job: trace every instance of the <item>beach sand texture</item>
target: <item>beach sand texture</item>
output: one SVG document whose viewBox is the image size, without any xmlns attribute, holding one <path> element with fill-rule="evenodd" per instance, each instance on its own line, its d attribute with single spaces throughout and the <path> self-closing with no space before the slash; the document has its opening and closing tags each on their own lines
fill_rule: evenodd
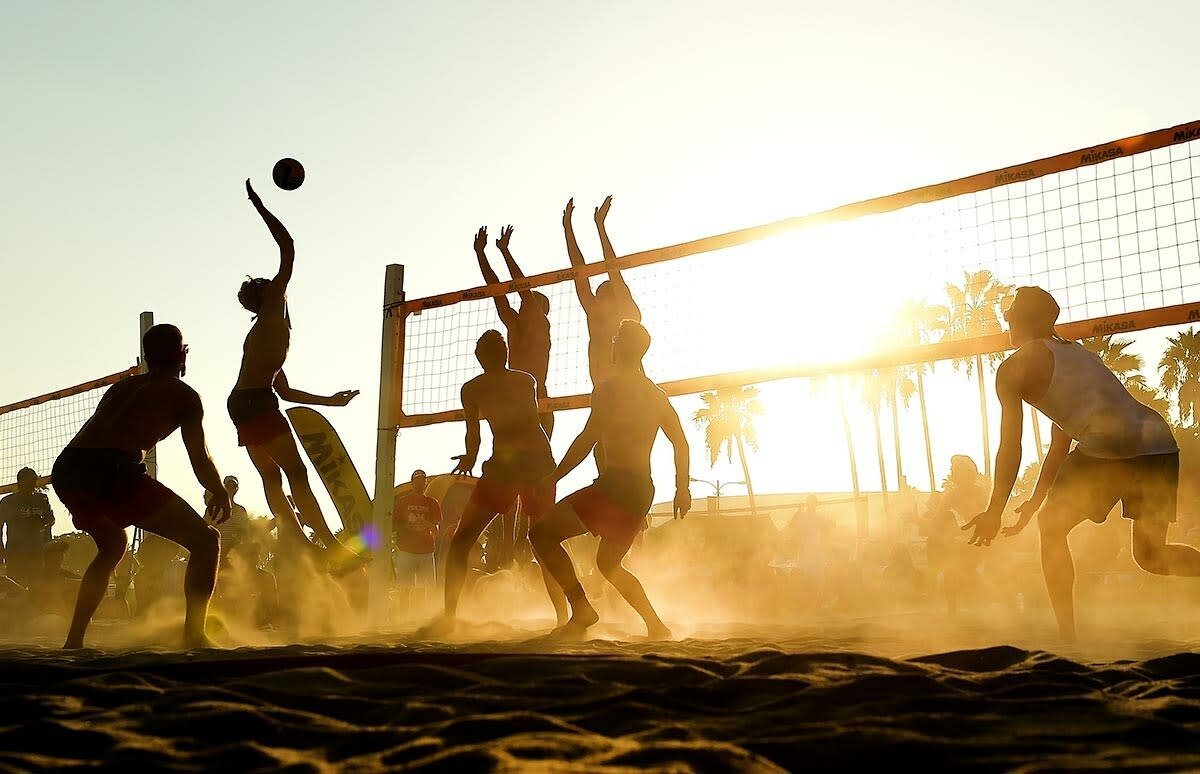
<svg viewBox="0 0 1200 774">
<path fill-rule="evenodd" d="M 356 771 L 403 768 L 417 770 L 663 771 L 948 770 L 968 768 L 985 771 L 1115 767 L 1148 771 L 1200 769 L 1200 657 L 1178 642 L 1151 643 L 1142 650 L 1170 655 L 1098 663 L 1005 645 L 913 657 L 902 639 L 875 638 L 877 655 L 861 652 L 864 643 L 846 631 L 826 635 L 759 630 L 723 639 L 692 639 L 660 644 L 595 640 L 566 646 L 518 639 L 455 645 L 418 642 L 395 646 L 376 640 L 186 652 L 88 650 L 66 655 L 45 646 L 8 646 L 0 651 L 0 767 L 35 771 L 78 765 L 117 769 Z"/>
</svg>

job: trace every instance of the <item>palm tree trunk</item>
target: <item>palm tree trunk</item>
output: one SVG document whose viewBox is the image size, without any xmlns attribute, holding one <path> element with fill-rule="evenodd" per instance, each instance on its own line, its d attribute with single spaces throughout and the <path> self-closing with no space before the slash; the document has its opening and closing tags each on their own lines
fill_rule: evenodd
<svg viewBox="0 0 1200 774">
<path fill-rule="evenodd" d="M 984 379 L 983 361 L 981 355 L 976 355 L 975 360 L 976 371 L 979 389 L 982 424 L 983 454 L 983 461 L 984 475 L 991 480 L 991 459 L 989 429 L 987 411 L 986 389 Z"/>
<path fill-rule="evenodd" d="M 841 378 L 835 376 L 837 387 L 837 397 L 848 454 L 856 520 L 859 514 L 861 493 L 852 433 L 845 406 L 843 390 L 843 382 Z M 867 526 L 864 518 L 858 525 L 859 538 L 866 538 Z"/>
<path fill-rule="evenodd" d="M 1032 407 L 1029 409 L 1033 427 L 1033 436 L 1035 441 L 1037 458 L 1040 466 L 1044 461 L 1044 453 L 1041 434 L 1040 423 L 1037 410 Z"/>
<path fill-rule="evenodd" d="M 900 436 L 900 430 L 898 418 L 898 395 L 894 393 L 891 408 L 897 476 L 897 492 L 903 492 L 905 481 L 902 464 Z"/>
<path fill-rule="evenodd" d="M 744 448 L 742 433 L 740 428 L 735 436 L 736 440 L 739 457 L 743 470 L 745 484 L 747 489 L 748 499 L 752 517 L 757 515 L 756 505 L 754 492 Z"/>
<path fill-rule="evenodd" d="M 929 489 L 931 493 L 936 491 L 936 482 L 934 470 L 932 451 L 923 379 L 921 368 L 922 364 L 918 364 L 917 379 L 918 394 L 922 420 L 929 479 Z"/>
<path fill-rule="evenodd" d="M 881 491 L 884 509 L 884 517 L 885 527 L 884 532 L 886 537 L 889 531 L 889 514 L 890 512 L 883 446 L 879 416 L 879 410 L 873 410 L 872 414 L 874 421 L 875 434 L 877 443 L 877 450 L 881 487 Z"/>
</svg>

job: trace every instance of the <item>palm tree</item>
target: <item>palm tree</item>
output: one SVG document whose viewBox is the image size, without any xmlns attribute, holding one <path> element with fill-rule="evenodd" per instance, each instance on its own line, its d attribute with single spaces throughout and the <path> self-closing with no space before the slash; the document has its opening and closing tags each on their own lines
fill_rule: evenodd
<svg viewBox="0 0 1200 774">
<path fill-rule="evenodd" d="M 704 430 L 706 447 L 709 453 L 710 465 L 715 465 L 724 447 L 731 463 L 735 445 L 742 466 L 752 515 L 757 515 L 755 498 L 745 451 L 746 444 L 754 451 L 759 450 L 754 418 L 764 413 L 757 386 L 726 388 L 699 395 L 705 405 L 693 414 L 694 423 Z"/>
<path fill-rule="evenodd" d="M 917 385 L 909 375 L 910 368 L 887 368 L 878 373 L 881 381 L 883 399 L 890 405 L 893 429 L 898 491 L 902 491 L 906 480 L 903 471 L 898 414 L 899 404 L 908 409 L 912 397 L 917 393 Z"/>
<path fill-rule="evenodd" d="M 1107 368 L 1113 372 L 1135 399 L 1159 413 L 1165 418 L 1169 417 L 1170 402 L 1155 389 L 1149 386 L 1143 374 L 1144 359 L 1139 355 L 1125 350 L 1134 343 L 1131 339 L 1117 339 L 1110 335 L 1081 339 L 1080 343 L 1084 348 L 1098 356 Z"/>
<path fill-rule="evenodd" d="M 947 338 L 968 338 L 984 336 L 1001 332 L 1000 315 L 1001 304 L 1011 295 L 1013 287 L 1003 283 L 989 270 L 965 271 L 963 286 L 946 283 L 945 290 L 949 301 L 946 332 Z M 967 377 L 976 376 L 978 380 L 982 423 L 984 474 L 991 478 L 991 458 L 985 382 L 985 362 L 992 367 L 1004 358 L 1000 352 L 954 360 L 954 368 L 965 367 Z"/>
<path fill-rule="evenodd" d="M 946 332 L 948 311 L 947 307 L 935 305 L 924 301 L 909 300 L 901 308 L 895 328 L 897 343 L 902 346 L 913 346 L 930 343 L 941 337 Z M 933 368 L 933 363 L 917 363 L 905 369 L 916 376 L 916 387 L 923 427 L 930 492 L 938 491 L 934 468 L 931 441 L 925 395 L 924 374 Z"/>
<path fill-rule="evenodd" d="M 889 510 L 889 502 L 880 419 L 880 414 L 885 392 L 885 381 L 880 371 L 873 370 L 863 374 L 861 384 L 861 392 L 862 398 L 872 416 L 875 432 L 881 490 L 885 515 Z M 889 529 L 885 516 L 885 535 Z"/>
<path fill-rule="evenodd" d="M 1200 406 L 1200 346 L 1200 334 L 1190 327 L 1185 331 L 1181 332 L 1176 336 L 1168 338 L 1168 345 L 1159 364 L 1162 388 L 1168 398 L 1174 397 L 1177 407 L 1180 424 L 1194 425 Z"/>
<path fill-rule="evenodd" d="M 855 512 L 857 518 L 862 506 L 860 502 L 860 488 L 856 456 L 853 443 L 853 437 L 845 405 L 844 394 L 844 378 L 839 376 L 833 376 L 836 385 L 838 406 L 848 453 Z M 865 538 L 868 526 L 864 521 L 859 526 L 859 538 Z"/>
</svg>

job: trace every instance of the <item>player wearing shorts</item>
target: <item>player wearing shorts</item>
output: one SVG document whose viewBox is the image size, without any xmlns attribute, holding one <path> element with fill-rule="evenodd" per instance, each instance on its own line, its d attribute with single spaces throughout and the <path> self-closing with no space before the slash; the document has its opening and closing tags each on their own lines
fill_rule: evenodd
<svg viewBox="0 0 1200 774">
<path fill-rule="evenodd" d="M 997 369 L 996 386 L 1002 409 L 1000 446 L 996 458 L 996 477 L 988 508 L 962 528 L 974 530 L 971 543 L 988 546 L 1000 530 L 1001 518 L 1020 468 L 1023 403 L 1027 403 L 1053 421 L 1052 440 L 1031 498 L 1016 509 L 1020 519 L 1003 534 L 1016 535 L 1038 513 L 1042 566 L 1049 597 L 1064 638 L 1074 640 L 1076 632 L 1073 595 L 1074 569 L 1067 536 L 1084 519 L 1102 523 L 1116 503 L 1121 502 L 1123 516 L 1131 521 L 1132 556 L 1141 568 L 1154 574 L 1200 576 L 1200 550 L 1167 542 L 1168 526 L 1175 521 L 1179 463 L 1178 448 L 1167 422 L 1155 411 L 1136 401 L 1101 360 L 1078 344 L 1058 338 L 1053 329 L 1060 310 L 1052 295 L 1037 287 L 1021 287 L 1005 314 L 1012 344 L 1018 349 Z"/>
<path fill-rule="evenodd" d="M 493 300 L 510 342 L 510 368 L 528 373 L 537 380 L 537 397 L 541 408 L 540 421 L 548 438 L 553 437 L 554 413 L 546 409 L 545 403 L 548 398 L 547 379 L 551 341 L 548 298 L 543 294 L 518 285 L 518 293 L 521 303 L 519 311 L 513 309 L 505 295 L 495 296 Z M 529 514 L 514 510 L 502 514 L 499 529 L 491 528 L 502 537 L 490 543 L 488 555 L 501 566 L 507 566 L 520 552 L 519 547 L 528 548 Z M 481 227 L 475 238 L 474 249 L 481 272 L 487 284 L 497 284 L 499 279 L 486 257 L 487 229 Z M 508 248 L 514 228 L 510 225 L 504 228 L 495 243 L 503 257 L 513 280 L 519 283 L 525 276 Z"/>
<path fill-rule="evenodd" d="M 444 621 L 453 621 L 467 573 L 468 555 L 483 531 L 498 514 L 507 513 L 519 499 L 523 510 L 535 524 L 554 502 L 554 489 L 541 486 L 554 467 L 551 446 L 539 421 L 535 379 L 527 373 L 513 370 L 507 367 L 508 351 L 503 337 L 498 331 L 488 330 L 478 340 L 475 353 L 485 372 L 466 383 L 460 392 L 466 423 L 466 453 L 458 457 L 454 475 L 472 475 L 481 442 L 480 419 L 487 420 L 493 436 L 493 455 L 483 464 L 481 477 L 475 486 L 451 540 L 447 556 Z M 565 605 L 551 579 L 545 576 L 547 587 L 560 618 L 565 612 Z"/>
<path fill-rule="evenodd" d="M 200 396 L 180 379 L 186 369 L 187 348 L 177 327 L 157 324 L 146 332 L 142 343 L 149 372 L 117 383 L 105 393 L 92 416 L 54 462 L 51 481 L 58 496 L 70 512 L 75 528 L 88 532 L 99 550 L 83 576 L 65 648 L 81 648 L 88 623 L 106 593 L 111 574 L 127 550 L 126 527 L 136 526 L 177 543 L 190 552 L 184 584 L 186 601 L 184 640 L 186 647 L 211 646 L 204 630 L 208 606 L 214 587 L 219 551 L 219 533 L 184 500 L 148 475 L 143 459 L 146 451 L 179 429 L 198 483 L 214 494 L 205 514 L 218 524 L 229 516 L 230 501 L 206 447 L 202 423 L 203 409 Z"/>
<path fill-rule="evenodd" d="M 641 322 L 641 312 L 616 263 L 617 257 L 606 230 L 606 219 L 613 198 L 609 195 L 594 212 L 594 220 L 601 244 L 604 263 L 607 269 L 609 279 L 600 283 L 593 293 L 588 277 L 576 275 L 575 280 L 577 296 L 586 316 L 589 337 L 588 348 L 589 374 L 594 390 L 614 373 L 612 342 L 622 321 L 626 319 Z M 573 230 L 573 198 L 567 204 L 563 213 L 563 224 L 569 260 L 573 267 L 580 268 L 586 264 Z M 605 465 L 604 444 L 596 443 L 594 453 L 598 473 Z"/>
<path fill-rule="evenodd" d="M 660 428 L 674 448 L 676 490 L 673 511 L 675 518 L 682 518 L 690 508 L 689 476 L 690 452 L 680 421 L 666 394 L 645 376 L 641 363 L 650 345 L 650 335 L 640 323 L 626 319 L 612 341 L 615 370 L 611 378 L 594 389 L 590 414 L 585 426 L 546 483 L 548 489 L 580 464 L 596 444 L 604 444 L 606 464 L 593 484 L 563 499 L 546 517 L 531 527 L 531 539 L 536 554 L 565 594 L 572 610 L 569 622 L 558 630 L 564 635 L 579 636 L 599 618 L 587 599 L 562 542 L 588 531 L 600 539 L 596 558 L 597 568 L 644 620 L 651 639 L 670 638 L 670 632 L 656 613 L 638 579 L 622 565 L 645 520 L 654 496 L 649 457 Z"/>
<path fill-rule="evenodd" d="M 359 557 L 339 542 L 331 530 L 311 489 L 307 471 L 288 423 L 279 406 L 279 398 L 298 403 L 329 406 L 345 406 L 357 395 L 358 391 L 346 390 L 327 397 L 314 395 L 291 387 L 283 370 L 290 345 L 291 326 L 286 293 L 292 275 L 295 251 L 292 238 L 284 226 L 264 205 L 247 179 L 245 191 L 276 241 L 280 251 L 280 268 L 273 279 L 249 279 L 239 288 L 238 299 L 245 308 L 257 316 L 244 342 L 242 363 L 236 384 L 227 401 L 229 415 L 237 430 L 239 445 L 245 447 L 263 482 L 266 499 L 278 527 L 281 545 L 285 547 L 315 548 L 303 531 L 300 522 L 311 528 L 335 561 L 344 566 L 352 565 Z M 282 488 L 285 475 L 299 511 L 299 521 Z"/>
</svg>

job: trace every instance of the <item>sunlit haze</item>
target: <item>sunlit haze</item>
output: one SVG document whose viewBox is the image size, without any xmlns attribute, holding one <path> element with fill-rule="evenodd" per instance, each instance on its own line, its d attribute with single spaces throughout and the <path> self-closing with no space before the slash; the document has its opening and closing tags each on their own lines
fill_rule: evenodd
<svg viewBox="0 0 1200 774">
<path fill-rule="evenodd" d="M 373 473 L 383 272 L 386 263 L 404 263 L 409 298 L 481 284 L 470 243 L 477 227 L 514 224 L 513 253 L 530 274 L 566 266 L 560 219 L 565 199 L 575 196 L 580 244 L 590 261 L 601 257 L 590 215 L 606 194 L 615 196 L 608 227 L 619 254 L 644 250 L 998 167 L 1195 119 L 1194 36 L 1200 13 L 1194 2 L 1158 5 L 1153 14 L 1126 14 L 1126 5 L 1086 3 L 922 4 L 717 3 L 564 5 L 231 3 L 191 7 L 167 4 L 12 5 L 0 37 L 0 93 L 4 104 L 0 247 L 6 284 L 0 405 L 132 366 L 141 310 L 181 327 L 191 348 L 187 379 L 205 398 L 210 448 L 221 471 L 241 476 L 245 504 L 262 513 L 266 505 L 224 410 L 250 319 L 234 296 L 243 277 L 274 272 L 277 250 L 243 194 L 248 176 L 297 240 L 297 262 L 290 297 L 295 343 L 286 369 L 294 385 L 318 393 L 362 389 L 349 408 L 327 410 L 370 489 Z M 882 241 L 864 257 L 856 283 L 809 251 L 769 275 L 745 274 L 727 260 L 729 303 L 720 309 L 739 362 L 795 349 L 818 361 L 871 343 L 922 267 L 904 262 Z M 846 491 L 850 480 L 833 392 L 789 382 L 764 388 L 759 451 L 748 460 L 760 492 Z M 944 363 L 931 376 L 929 402 L 939 479 L 954 452 L 981 457 L 975 384 Z M 416 467 L 448 472 L 463 443 L 461 425 L 401 432 L 397 477 Z M 869 413 L 854 393 L 846 395 L 864 489 L 879 488 Z M 787 289 L 795 304 L 771 309 L 771 330 L 739 330 L 739 309 L 755 302 L 755 288 Z M 201 500 L 178 441 L 160 447 L 161 477 L 195 504 Z M 906 474 L 926 487 L 919 415 L 901 413 Z M 740 480 L 737 461 L 708 470 L 700 436 L 688 419 L 698 399 L 677 400 L 695 450 L 694 476 Z M 286 193 L 270 184 L 270 166 L 283 155 L 301 159 L 309 175 L 302 189 Z M 670 494 L 670 451 L 662 444 L 654 456 L 661 500 Z M 567 414 L 553 440 L 560 455 L 582 419 Z M 1164 333 L 1139 337 L 1138 348 L 1156 363 Z M 588 462 L 563 487 L 590 479 Z M 56 532 L 70 530 L 61 508 Z"/>
</svg>

